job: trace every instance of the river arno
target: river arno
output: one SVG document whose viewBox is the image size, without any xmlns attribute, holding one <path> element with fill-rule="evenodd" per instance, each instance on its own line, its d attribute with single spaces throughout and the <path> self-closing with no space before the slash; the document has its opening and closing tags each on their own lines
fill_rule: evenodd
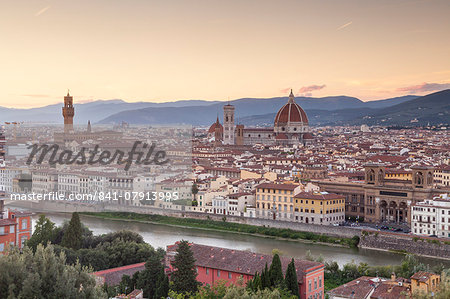
<svg viewBox="0 0 450 299">
<path fill-rule="evenodd" d="M 209 231 L 190 228 L 182 228 L 156 224 L 151 224 L 118 220 L 113 220 L 103 219 L 86 216 L 81 215 L 81 222 L 96 234 L 102 234 L 120 230 L 130 230 L 138 233 L 143 236 L 144 240 L 151 245 L 156 248 L 160 247 L 164 248 L 168 245 L 182 239 L 201 244 L 244 250 L 248 250 L 261 253 L 270 254 L 274 248 L 280 250 L 282 254 L 290 257 L 303 258 L 309 249 L 314 256 L 322 255 L 325 260 L 333 260 L 342 265 L 353 261 L 357 263 L 364 262 L 370 265 L 380 265 L 399 264 L 403 256 L 395 253 L 361 249 L 353 249 L 323 245 L 306 243 L 295 241 L 279 240 L 255 236 L 232 233 L 213 231 Z M 45 214 L 49 218 L 58 225 L 62 224 L 66 220 L 70 220 L 71 214 L 57 213 Z M 435 265 L 444 262 L 440 260 L 420 258 L 422 261 L 431 265 Z M 33 224 L 37 221 L 39 215 L 38 213 L 33 216 Z M 446 267 L 450 267 L 450 262 L 445 262 Z"/>
</svg>

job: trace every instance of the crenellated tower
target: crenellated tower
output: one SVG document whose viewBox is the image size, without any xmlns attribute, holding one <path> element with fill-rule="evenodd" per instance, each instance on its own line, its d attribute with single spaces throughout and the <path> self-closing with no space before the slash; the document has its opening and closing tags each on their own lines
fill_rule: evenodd
<svg viewBox="0 0 450 299">
<path fill-rule="evenodd" d="M 73 98 L 71 95 L 70 97 L 69 90 L 67 94 L 64 98 L 64 105 L 62 108 L 62 112 L 64 119 L 64 132 L 67 133 L 73 131 L 73 119 L 74 115 Z"/>
</svg>

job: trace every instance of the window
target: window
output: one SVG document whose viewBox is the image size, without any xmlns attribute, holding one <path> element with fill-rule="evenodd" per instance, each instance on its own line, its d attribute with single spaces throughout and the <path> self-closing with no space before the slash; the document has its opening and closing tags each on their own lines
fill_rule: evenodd
<svg viewBox="0 0 450 299">
<path fill-rule="evenodd" d="M 15 227 L 16 226 L 12 225 L 10 227 L 10 231 L 11 235 L 13 233 L 15 233 Z"/>
<path fill-rule="evenodd" d="M 217 270 L 217 277 L 220 277 L 220 270 Z"/>
<path fill-rule="evenodd" d="M 308 287 L 309 292 L 311 292 L 311 286 L 312 288 L 311 280 L 309 280 Z"/>
<path fill-rule="evenodd" d="M 206 268 L 206 274 L 209 274 L 209 268 Z"/>
<path fill-rule="evenodd" d="M 0 252 L 3 252 L 4 250 L 4 243 L 0 243 Z"/>
<path fill-rule="evenodd" d="M 232 276 L 231 272 L 228 272 L 228 278 L 231 279 L 232 277 Z"/>
<path fill-rule="evenodd" d="M 0 235 L 6 234 L 5 233 L 5 227 L 3 226 L 1 227 L 0 228 Z"/>
<path fill-rule="evenodd" d="M 22 230 L 27 229 L 27 219 L 23 219 L 21 222 L 21 228 Z"/>
</svg>

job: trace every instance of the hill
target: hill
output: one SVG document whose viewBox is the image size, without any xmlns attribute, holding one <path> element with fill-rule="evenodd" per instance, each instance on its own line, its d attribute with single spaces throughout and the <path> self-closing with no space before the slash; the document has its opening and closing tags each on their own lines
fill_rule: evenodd
<svg viewBox="0 0 450 299">
<path fill-rule="evenodd" d="M 383 124 L 387 123 L 391 125 L 425 125 L 429 123 L 435 125 L 450 123 L 450 89 L 448 89 L 417 98 L 386 108 L 376 110 L 365 117 L 355 118 L 354 123 L 366 123 L 371 125 L 378 124 Z M 411 120 L 415 120 L 416 118 L 418 122 L 411 122 Z"/>
</svg>

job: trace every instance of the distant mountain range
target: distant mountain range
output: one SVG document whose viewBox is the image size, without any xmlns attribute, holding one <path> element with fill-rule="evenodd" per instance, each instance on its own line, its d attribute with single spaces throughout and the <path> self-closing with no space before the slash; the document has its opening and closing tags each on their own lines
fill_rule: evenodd
<svg viewBox="0 0 450 299">
<path fill-rule="evenodd" d="M 448 123 L 450 107 L 450 89 L 421 97 L 411 95 L 368 102 L 364 102 L 354 97 L 340 96 L 318 98 L 302 97 L 296 98 L 296 102 L 306 111 L 311 125 L 340 125 L 351 124 L 356 125 L 365 123 L 371 125 L 375 124 L 394 125 L 415 125 Z M 130 103 L 120 100 L 100 100 L 92 102 L 80 104 L 75 104 L 75 112 L 74 123 L 79 124 L 85 124 L 89 120 L 93 123 L 119 123 L 123 121 L 134 124 L 189 124 L 199 126 L 206 126 L 214 122 L 217 116 L 221 119 L 224 102 L 214 101 L 192 100 L 167 102 L 163 103 L 141 102 Z M 236 121 L 246 125 L 259 126 L 272 126 L 275 114 L 287 101 L 287 97 L 277 97 L 275 98 L 243 98 L 229 102 L 236 107 L 235 114 Z M 43 107 L 27 109 L 16 109 L 0 107 L 0 121 L 17 121 L 51 123 L 62 123 L 61 103 Z M 411 119 L 417 119 L 417 122 L 411 123 Z"/>
</svg>

